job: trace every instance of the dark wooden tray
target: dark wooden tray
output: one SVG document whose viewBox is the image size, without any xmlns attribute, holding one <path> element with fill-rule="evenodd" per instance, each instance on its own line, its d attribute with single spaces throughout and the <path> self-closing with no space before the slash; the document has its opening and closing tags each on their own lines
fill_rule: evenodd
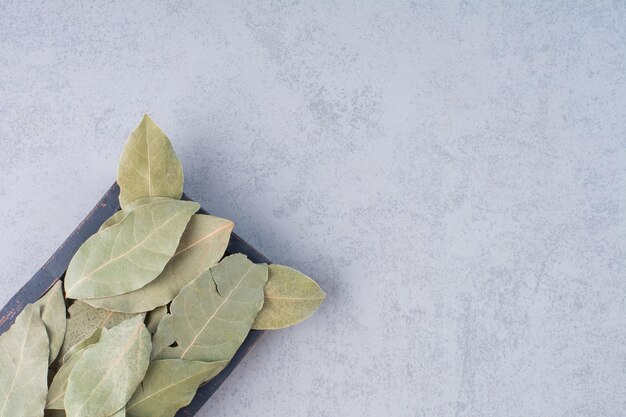
<svg viewBox="0 0 626 417">
<path fill-rule="evenodd" d="M 119 186 L 115 183 L 106 193 L 87 216 L 35 275 L 22 287 L 0 312 L 0 334 L 4 333 L 13 323 L 16 317 L 27 304 L 35 302 L 53 286 L 58 280 L 63 278 L 70 261 L 81 245 L 98 230 L 101 224 L 120 208 L 118 199 L 119 193 Z M 213 394 L 252 348 L 263 332 L 252 330 L 247 337 L 227 367 L 215 378 L 199 389 L 191 404 L 177 412 L 176 417 L 184 417 L 194 416 Z M 256 263 L 271 263 L 265 257 L 233 232 L 226 253 L 243 253 L 252 261 Z M 202 207 L 198 213 L 208 214 Z M 184 195 L 182 199 L 191 200 L 188 196 Z"/>
</svg>

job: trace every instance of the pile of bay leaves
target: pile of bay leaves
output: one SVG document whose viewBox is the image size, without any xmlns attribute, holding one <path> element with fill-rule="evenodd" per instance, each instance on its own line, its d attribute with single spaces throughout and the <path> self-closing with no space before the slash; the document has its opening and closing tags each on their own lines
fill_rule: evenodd
<svg viewBox="0 0 626 417">
<path fill-rule="evenodd" d="M 80 248 L 70 263 L 63 282 L 58 282 L 38 302 L 26 306 L 13 325 L 0 339 L 0 417 L 66 416 L 71 417 L 173 417 L 179 409 L 190 403 L 198 387 L 216 376 L 229 362 L 251 329 L 279 329 L 295 324 L 312 315 L 326 296 L 313 280 L 289 267 L 253 263 L 240 253 L 223 258 L 234 225 L 231 221 L 209 215 L 197 214 L 199 204 L 182 200 L 183 172 L 169 139 L 147 115 L 140 124 L 132 133 L 123 151 L 118 172 L 121 209 L 105 222 Z"/>
</svg>

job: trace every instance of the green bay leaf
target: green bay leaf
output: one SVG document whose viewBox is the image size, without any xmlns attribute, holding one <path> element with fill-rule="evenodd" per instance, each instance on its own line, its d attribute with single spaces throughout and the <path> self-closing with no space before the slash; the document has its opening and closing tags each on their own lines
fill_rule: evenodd
<svg viewBox="0 0 626 417">
<path fill-rule="evenodd" d="M 144 115 L 143 119 L 137 127 L 131 134 L 123 150 L 119 163 L 117 181 L 120 187 L 120 202 L 123 209 L 131 202 L 143 197 L 167 197 L 177 199 L 181 198 L 183 187 L 183 173 L 182 166 L 176 155 L 169 139 L 154 121 L 148 115 Z"/>
<path fill-rule="evenodd" d="M 158 325 L 157 330 L 152 339 L 152 344 L 151 359 L 155 359 L 163 350 L 173 344 L 176 340 L 176 339 L 172 330 L 172 314 L 166 314 L 161 320 Z"/>
<path fill-rule="evenodd" d="M 158 276 L 175 252 L 181 237 L 192 215 L 199 209 L 199 205 L 194 202 L 167 199 L 138 207 L 120 222 L 101 231 L 90 237 L 80 248 L 70 263 L 65 279 L 65 287 L 68 297 L 76 299 L 87 299 L 112 296 L 129 292 L 142 287 Z"/>
<path fill-rule="evenodd" d="M 40 314 L 40 308 L 32 305 L 27 305 L 25 309 L 19 314 L 11 328 L 0 336 L 0 396 L 0 417 L 39 417 L 43 415 L 46 401 L 49 352 L 49 342 L 45 326 Z"/>
<path fill-rule="evenodd" d="M 167 306 L 164 305 L 156 308 L 146 314 L 146 318 L 145 321 L 148 331 L 152 334 L 156 333 L 158 326 L 161 321 L 167 314 Z"/>
<path fill-rule="evenodd" d="M 81 301 L 75 301 L 69 308 L 69 318 L 67 321 L 67 327 L 66 336 L 62 346 L 59 356 L 63 359 L 73 347 L 85 340 L 87 338 L 92 337 L 93 333 L 99 328 L 104 328 L 109 329 L 134 316 L 135 315 L 115 312 L 95 308 Z"/>
<path fill-rule="evenodd" d="M 83 339 L 79 342 L 73 346 L 65 353 L 61 359 L 61 363 L 64 364 L 68 361 L 71 356 L 89 346 L 99 341 L 100 337 L 101 337 L 102 333 L 107 331 L 107 328 L 102 327 L 95 329 L 93 333 L 89 336 Z"/>
<path fill-rule="evenodd" d="M 116 212 L 110 217 L 100 226 L 99 231 L 103 230 L 120 222 L 131 212 L 138 207 L 143 206 L 157 202 L 169 200 L 168 198 L 164 197 L 144 197 L 146 198 L 141 198 L 130 203 L 123 209 Z"/>
<path fill-rule="evenodd" d="M 263 307 L 257 316 L 252 326 L 253 329 L 266 330 L 280 329 L 294 325 L 301 322 L 311 316 L 325 299 L 326 295 L 315 281 L 295 269 L 281 265 L 271 264 L 269 268 L 268 280 L 264 290 L 265 300 Z"/>
<path fill-rule="evenodd" d="M 83 351 L 81 350 L 73 355 L 70 359 L 63 364 L 55 376 L 48 391 L 46 406 L 47 409 L 64 410 L 64 400 L 68 379 L 74 367 L 82 355 Z"/>
<path fill-rule="evenodd" d="M 61 281 L 58 281 L 44 296 L 37 301 L 34 305 L 40 308 L 40 313 L 48 335 L 50 346 L 49 363 L 51 364 L 56 358 L 60 350 L 64 340 L 66 331 L 66 308 Z"/>
<path fill-rule="evenodd" d="M 267 264 L 254 264 L 241 254 L 236 254 L 225 258 L 217 265 L 212 267 L 182 289 L 180 293 L 173 301 L 170 308 L 171 315 L 164 318 L 164 331 L 171 331 L 178 346 L 165 348 L 155 356 L 159 359 L 177 359 L 198 360 L 208 362 L 226 360 L 230 360 L 247 335 L 254 320 L 263 303 L 263 288 L 267 280 Z M 160 325 L 155 338 L 162 332 Z"/>
<path fill-rule="evenodd" d="M 102 231 L 110 227 L 119 223 L 123 220 L 128 216 L 132 210 L 120 210 L 116 212 L 103 223 L 98 230 L 98 232 Z"/>
<path fill-rule="evenodd" d="M 108 331 L 103 328 L 98 328 L 92 336 L 82 341 L 77 345 L 73 347 L 74 351 L 70 350 L 64 358 L 63 364 L 54 377 L 48 391 L 46 405 L 46 409 L 64 410 L 64 400 L 69 377 L 77 362 L 88 347 L 96 343 L 100 340 L 101 335 Z"/>
<path fill-rule="evenodd" d="M 215 376 L 227 365 L 228 361 L 214 362 L 206 362 L 175 359 L 155 361 L 151 363 L 141 384 L 137 389 L 126 406 L 127 416 L 132 417 L 174 417 L 177 411 L 190 403 L 194 396 L 198 387 Z"/>
<path fill-rule="evenodd" d="M 144 312 L 169 303 L 180 291 L 183 287 L 193 280 L 201 273 L 217 263 L 224 254 L 234 225 L 232 221 L 209 215 L 195 214 L 191 218 L 181 238 L 176 251 L 159 276 L 151 282 L 137 290 L 116 296 L 84 300 L 92 306 L 130 313 L 135 312 Z"/>
<path fill-rule="evenodd" d="M 143 378 L 148 367 L 151 347 L 150 336 L 143 322 L 143 316 L 136 316 L 114 327 L 101 337 L 100 341 L 85 350 L 74 367 L 69 378 L 64 403 L 68 417 L 108 417 L 120 410 L 130 398 Z"/>
</svg>

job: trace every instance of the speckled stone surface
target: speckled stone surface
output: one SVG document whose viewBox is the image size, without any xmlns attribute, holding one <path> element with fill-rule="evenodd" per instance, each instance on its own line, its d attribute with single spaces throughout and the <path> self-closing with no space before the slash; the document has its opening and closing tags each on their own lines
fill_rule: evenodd
<svg viewBox="0 0 626 417">
<path fill-rule="evenodd" d="M 237 232 L 274 261 L 295 266 L 319 280 L 329 298 L 316 316 L 295 328 L 268 334 L 198 416 L 420 417 L 424 416 L 623 417 L 626 413 L 626 3 L 620 1 L 518 2 L 264 2 L 262 6 L 227 2 L 58 2 L 0 2 L 0 248 L 2 305 L 40 267 L 112 183 L 122 145 L 144 111 L 150 113 L 170 136 L 186 170 L 186 191 L 215 213 L 235 220 Z"/>
</svg>

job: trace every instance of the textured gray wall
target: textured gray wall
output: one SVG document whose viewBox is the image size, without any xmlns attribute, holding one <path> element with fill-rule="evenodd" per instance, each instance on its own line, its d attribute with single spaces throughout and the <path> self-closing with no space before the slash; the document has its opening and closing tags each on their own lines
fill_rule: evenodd
<svg viewBox="0 0 626 417">
<path fill-rule="evenodd" d="M 626 416 L 626 2 L 534 2 L 288 2 L 260 5 L 174 1 L 154 5 L 136 2 L 51 2 L 46 5 L 17 1 L 0 2 L 0 143 L 1 305 L 39 268 L 112 183 L 122 145 L 144 111 L 150 113 L 172 139 L 186 171 L 186 190 L 212 212 L 235 220 L 239 233 L 275 261 L 295 266 L 319 280 L 330 296 L 318 315 L 297 327 L 267 335 L 204 409 L 200 416 L 494 416 Z"/>
</svg>

